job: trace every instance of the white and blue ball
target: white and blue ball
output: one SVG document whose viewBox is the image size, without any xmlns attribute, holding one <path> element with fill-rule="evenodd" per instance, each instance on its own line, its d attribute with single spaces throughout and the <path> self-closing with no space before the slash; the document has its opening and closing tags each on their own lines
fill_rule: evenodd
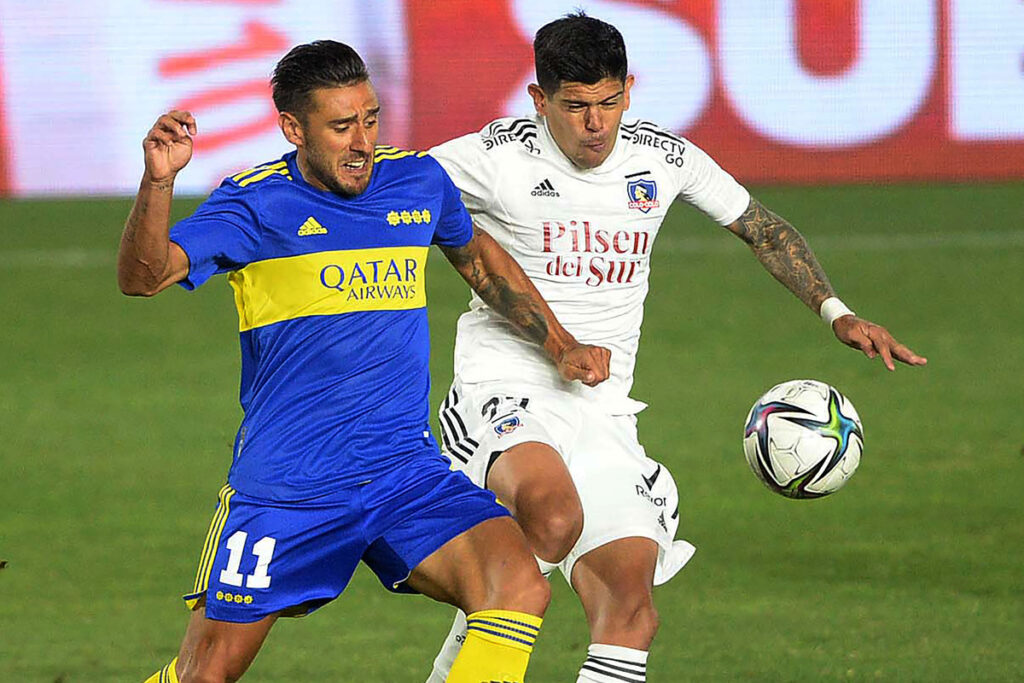
<svg viewBox="0 0 1024 683">
<path fill-rule="evenodd" d="M 833 493 L 844 485 L 858 468 L 863 448 L 863 430 L 858 413 L 850 401 L 833 387 L 818 380 L 789 380 L 771 388 L 753 405 L 746 419 L 743 444 L 747 462 L 755 474 L 769 489 L 786 497 L 798 499 L 817 498 Z"/>
</svg>

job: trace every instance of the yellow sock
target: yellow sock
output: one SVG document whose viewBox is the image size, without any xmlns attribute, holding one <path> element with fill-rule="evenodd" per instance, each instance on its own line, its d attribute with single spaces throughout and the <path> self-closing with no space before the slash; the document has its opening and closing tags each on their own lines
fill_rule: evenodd
<svg viewBox="0 0 1024 683">
<path fill-rule="evenodd" d="M 484 610 L 467 615 L 467 634 L 466 639 L 446 681 L 448 683 L 523 683 L 531 652 L 542 622 L 540 617 L 514 611 L 500 610 Z"/>
<path fill-rule="evenodd" d="M 179 683 L 175 669 L 177 658 L 176 656 L 172 661 L 159 671 L 144 681 L 144 683 Z"/>
</svg>

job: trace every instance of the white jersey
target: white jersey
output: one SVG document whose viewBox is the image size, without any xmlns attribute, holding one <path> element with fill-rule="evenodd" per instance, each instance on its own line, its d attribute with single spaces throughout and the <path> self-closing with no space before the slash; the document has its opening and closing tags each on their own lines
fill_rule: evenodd
<svg viewBox="0 0 1024 683">
<path fill-rule="evenodd" d="M 623 122 L 611 153 L 597 169 L 579 169 L 562 153 L 548 131 L 544 117 L 497 119 L 478 132 L 443 143 L 430 151 L 459 188 L 474 221 L 506 249 L 529 276 L 563 325 L 580 341 L 611 349 L 611 378 L 594 388 L 563 381 L 542 348 L 526 339 L 475 295 L 458 323 L 454 371 L 463 383 L 508 380 L 567 391 L 584 396 L 610 414 L 631 414 L 643 409 L 644 404 L 629 398 L 649 278 L 651 250 L 666 213 L 676 196 L 694 205 L 722 226 L 733 222 L 749 207 L 749 193 L 697 146 L 647 121 Z"/>
</svg>

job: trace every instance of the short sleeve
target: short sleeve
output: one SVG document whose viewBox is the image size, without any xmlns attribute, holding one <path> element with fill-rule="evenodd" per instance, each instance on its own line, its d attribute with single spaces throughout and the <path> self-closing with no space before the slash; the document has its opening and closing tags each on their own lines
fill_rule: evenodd
<svg viewBox="0 0 1024 683">
<path fill-rule="evenodd" d="M 260 229 L 258 213 L 253 204 L 256 200 L 256 193 L 242 189 L 227 178 L 194 213 L 176 224 L 170 231 L 170 239 L 184 250 L 189 260 L 189 272 L 186 278 L 179 283 L 187 290 L 194 289 L 216 274 L 240 269 L 255 259 L 260 243 Z"/>
<path fill-rule="evenodd" d="M 480 133 L 473 133 L 440 144 L 427 153 L 438 161 L 461 192 L 463 201 L 470 212 L 475 214 L 486 211 L 494 202 L 497 183 L 497 171 L 495 162 L 491 155 L 487 154 Z"/>
<path fill-rule="evenodd" d="M 473 222 L 461 198 L 459 191 L 442 168 L 438 166 L 438 174 L 441 178 L 442 196 L 442 202 L 441 217 L 434 232 L 432 243 L 441 246 L 454 248 L 463 246 L 471 240 L 473 235 Z"/>
<path fill-rule="evenodd" d="M 702 211 L 719 225 L 726 226 L 737 220 L 749 206 L 750 198 L 749 192 L 707 154 L 693 143 L 686 141 L 682 157 L 681 179 L 679 197 Z"/>
</svg>

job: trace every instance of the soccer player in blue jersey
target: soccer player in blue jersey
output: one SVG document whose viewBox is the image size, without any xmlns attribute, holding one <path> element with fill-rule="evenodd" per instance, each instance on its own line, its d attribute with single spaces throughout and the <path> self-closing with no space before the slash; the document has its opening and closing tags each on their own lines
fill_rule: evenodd
<svg viewBox="0 0 1024 683">
<path fill-rule="evenodd" d="M 480 297 L 550 355 L 563 377 L 595 385 L 608 377 L 608 350 L 580 344 L 565 331 L 515 262 L 485 233 L 475 229 L 454 185 L 436 162 L 424 154 L 376 146 L 380 106 L 363 62 L 353 49 L 331 40 L 294 47 L 278 64 L 271 83 L 281 129 L 296 151 L 228 178 L 194 214 L 170 228 L 169 219 L 175 175 L 190 161 L 197 121 L 186 111 L 161 115 L 144 140 L 145 173 L 119 247 L 118 280 L 124 294 L 151 296 L 176 283 L 193 290 L 216 273 L 228 272 L 239 315 L 242 364 L 240 399 L 245 414 L 236 438 L 232 464 L 204 546 L 193 590 L 185 597 L 193 612 L 178 656 L 148 681 L 234 681 L 244 674 L 278 617 L 307 614 L 341 594 L 360 560 L 367 564 L 390 591 L 419 593 L 457 606 L 469 614 L 469 635 L 448 680 L 460 683 L 522 680 L 550 593 L 520 530 L 493 495 L 450 470 L 428 428 L 428 336 L 424 284 L 428 247 L 435 243 Z"/>
</svg>

